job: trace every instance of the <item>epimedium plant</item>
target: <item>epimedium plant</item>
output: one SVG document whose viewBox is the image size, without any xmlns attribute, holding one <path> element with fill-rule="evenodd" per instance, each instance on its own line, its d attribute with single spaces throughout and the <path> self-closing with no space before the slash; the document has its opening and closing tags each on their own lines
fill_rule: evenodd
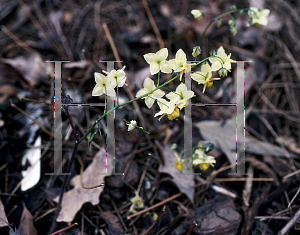
<svg viewBox="0 0 300 235">
<path fill-rule="evenodd" d="M 191 73 L 191 78 L 196 82 L 203 85 L 203 94 L 207 88 L 212 86 L 214 81 L 219 80 L 227 75 L 231 70 L 231 64 L 234 60 L 231 59 L 231 54 L 227 54 L 222 46 L 216 51 L 212 50 L 209 57 L 196 62 L 197 56 L 201 54 L 200 46 L 195 46 L 192 51 L 192 55 L 195 59 L 195 63 L 188 64 L 186 54 L 181 48 L 176 52 L 175 58 L 168 60 L 168 48 L 163 48 L 155 53 L 149 53 L 144 55 L 144 59 L 149 65 L 151 75 L 158 75 L 156 80 L 146 77 L 143 83 L 143 88 L 138 91 L 135 98 L 123 104 L 119 104 L 118 95 L 118 88 L 126 85 L 126 79 L 125 66 L 121 69 L 108 72 L 103 71 L 104 75 L 95 71 L 95 80 L 96 84 L 91 95 L 96 96 L 105 95 L 105 103 L 107 95 L 113 97 L 117 94 L 117 107 L 108 111 L 105 107 L 104 114 L 96 121 L 97 123 L 109 113 L 118 108 L 140 99 L 145 99 L 145 105 L 150 109 L 156 103 L 160 110 L 153 117 L 159 116 L 160 121 L 165 115 L 170 120 L 174 120 L 180 116 L 180 111 L 189 104 L 189 100 L 196 95 L 192 90 L 188 90 L 186 85 L 181 82 L 184 73 Z M 237 9 L 235 5 L 232 5 L 229 12 L 220 15 L 212 19 L 205 29 L 201 39 L 205 36 L 207 30 L 214 21 L 219 27 L 222 23 L 222 17 L 229 15 L 230 19 L 228 22 L 230 32 L 235 36 L 237 32 L 236 19 L 231 15 L 236 13 L 240 16 L 248 12 L 247 26 L 255 25 L 258 26 L 267 25 L 268 21 L 267 17 L 270 13 L 270 9 L 258 9 L 253 7 L 242 9 Z M 199 165 L 200 170 L 205 170 L 217 162 L 215 158 L 206 154 L 207 151 L 198 144 L 195 149 L 192 159 L 189 159 L 190 165 Z M 201 20 L 206 13 L 211 17 L 209 13 L 194 9 L 191 12 L 195 19 Z M 135 119 L 129 122 L 124 120 L 128 126 L 128 132 L 136 128 L 146 132 L 142 127 L 138 127 Z M 186 160 L 181 157 L 176 158 L 175 166 L 177 170 L 182 171 Z M 178 78 L 180 83 L 174 92 L 166 87 L 168 84 Z M 172 74 L 161 86 L 160 81 L 161 73 Z M 198 65 L 202 65 L 200 71 L 193 71 L 193 68 Z M 83 140 L 96 124 L 95 123 L 79 142 Z M 161 89 L 169 90 L 168 95 Z M 92 136 L 89 142 L 93 139 L 95 135 Z M 219 76 L 214 75 L 217 71 Z"/>
</svg>

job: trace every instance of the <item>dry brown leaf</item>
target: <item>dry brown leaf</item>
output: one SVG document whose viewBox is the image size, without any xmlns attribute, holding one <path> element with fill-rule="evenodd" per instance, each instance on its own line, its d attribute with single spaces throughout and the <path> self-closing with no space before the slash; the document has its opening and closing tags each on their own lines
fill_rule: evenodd
<svg viewBox="0 0 300 235">
<path fill-rule="evenodd" d="M 4 206 L 1 200 L 0 201 L 0 217 L 2 220 L 0 220 L 0 228 L 3 227 L 8 226 L 8 224 L 7 224 L 2 221 L 3 220 L 7 222 L 8 222 L 7 218 L 5 213 Z"/>
<path fill-rule="evenodd" d="M 220 121 L 202 121 L 195 124 L 201 133 L 204 139 L 214 143 L 215 146 L 223 151 L 227 157 L 231 164 L 236 162 L 236 115 L 224 122 Z M 286 155 L 283 149 L 277 146 L 251 137 L 245 136 L 245 151 L 251 153 L 259 155 L 263 155 L 267 154 L 276 156 L 281 157 Z M 244 144 L 242 140 L 238 139 L 237 144 L 243 146 Z M 297 156 L 294 154 L 290 153 L 291 158 Z M 245 116 L 242 112 L 239 116 Z M 239 125 L 244 125 L 244 123 L 240 123 Z M 242 135 L 244 133 L 239 133 Z M 246 115 L 247 118 L 247 112 Z"/>
<path fill-rule="evenodd" d="M 192 169 L 185 169 L 181 172 L 176 169 L 174 164 L 176 160 L 176 156 L 174 154 L 173 150 L 171 150 L 170 145 L 166 145 L 163 149 L 163 151 L 165 158 L 165 165 L 160 165 L 159 172 L 164 172 L 170 174 L 173 178 L 173 180 L 180 190 L 182 192 L 186 194 L 190 200 L 192 202 L 193 202 L 194 192 L 194 177 L 193 173 L 194 173 Z"/>
<path fill-rule="evenodd" d="M 116 235 L 123 234 L 124 232 L 124 230 L 122 226 L 118 217 L 112 213 L 110 212 L 102 212 L 101 214 L 101 218 L 105 221 L 108 226 L 109 232 L 112 235 Z"/>
<path fill-rule="evenodd" d="M 58 222 L 71 222 L 74 218 L 76 214 L 84 203 L 89 202 L 93 205 L 99 204 L 99 196 L 103 190 L 103 187 L 100 187 L 92 189 L 83 189 L 80 180 L 80 175 L 76 175 L 70 182 L 74 187 L 73 189 L 69 191 L 64 193 L 62 202 L 62 206 L 61 210 L 57 219 Z M 105 172 L 106 160 L 106 153 L 104 149 L 101 149 L 96 155 L 91 163 L 88 167 L 83 173 L 83 182 L 86 187 L 89 187 L 101 184 L 104 180 L 105 175 L 99 174 Z M 58 202 L 58 196 L 53 200 Z"/>
<path fill-rule="evenodd" d="M 18 229 L 20 235 L 37 235 L 37 231 L 34 226 L 31 213 L 29 212 L 24 203 L 23 204 L 23 212 L 21 218 L 20 225 Z"/>
<path fill-rule="evenodd" d="M 50 66 L 51 63 L 49 63 L 45 64 L 41 57 L 38 53 L 30 53 L 27 57 L 21 56 L 19 56 L 15 58 L 7 59 L 1 58 L 0 61 L 5 64 L 7 64 L 11 66 L 22 75 L 29 84 L 30 86 L 34 86 L 38 84 L 41 80 L 45 78 L 44 72 L 46 68 L 46 66 Z"/>
</svg>

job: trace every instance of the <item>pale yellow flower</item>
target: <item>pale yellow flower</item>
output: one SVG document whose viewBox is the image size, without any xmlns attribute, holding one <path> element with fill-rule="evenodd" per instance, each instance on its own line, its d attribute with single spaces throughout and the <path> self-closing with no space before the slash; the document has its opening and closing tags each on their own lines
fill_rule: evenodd
<svg viewBox="0 0 300 235">
<path fill-rule="evenodd" d="M 168 56 L 168 52 L 167 48 L 163 48 L 156 53 L 149 53 L 144 55 L 144 58 L 149 65 L 150 63 L 150 71 L 151 75 L 153 75 L 159 72 L 160 70 L 165 73 L 171 73 L 172 71 L 171 67 L 170 66 L 166 60 L 167 56 Z"/>
<path fill-rule="evenodd" d="M 195 9 L 191 11 L 191 13 L 194 17 L 194 18 L 199 20 L 203 18 L 203 12 L 199 10 L 195 10 Z"/>
<path fill-rule="evenodd" d="M 196 154 L 196 156 L 193 160 L 193 165 L 199 165 L 200 169 L 203 170 L 207 170 L 209 166 L 215 167 L 214 166 L 214 165 L 216 162 L 215 158 L 212 156 L 206 155 L 203 149 L 196 149 L 195 152 L 194 157 Z"/>
<path fill-rule="evenodd" d="M 131 120 L 130 124 L 127 123 L 126 125 L 128 125 L 128 131 L 131 131 L 137 127 L 137 122 L 135 120 Z"/>
<path fill-rule="evenodd" d="M 205 91 L 206 87 L 209 87 L 213 85 L 213 81 L 216 80 L 220 80 L 220 78 L 212 78 L 212 70 L 209 64 L 208 63 L 201 65 L 201 72 L 195 72 L 191 74 L 192 79 L 199 83 L 197 84 L 202 84 L 204 85 L 203 90 L 203 94 Z"/>
<path fill-rule="evenodd" d="M 262 26 L 262 25 L 266 26 L 268 24 L 268 20 L 267 17 L 270 13 L 270 10 L 268 9 L 258 9 L 254 7 L 250 7 L 250 11 L 249 9 L 248 14 L 251 20 L 251 24 L 247 23 L 247 27 L 248 26 L 255 24 L 257 26 Z"/>
<path fill-rule="evenodd" d="M 190 90 L 187 90 L 187 88 L 185 84 L 181 83 L 176 89 L 175 92 L 171 92 L 165 96 L 170 100 L 171 100 L 179 98 L 176 104 L 180 104 L 177 106 L 181 109 L 190 103 L 187 101 L 194 96 L 194 92 Z"/>
<path fill-rule="evenodd" d="M 96 72 L 94 74 L 96 84 L 92 92 L 92 96 L 99 96 L 103 94 L 114 97 L 115 96 L 115 92 L 113 88 L 114 88 L 111 83 L 112 82 L 108 80 L 107 77 L 100 73 Z"/>
<path fill-rule="evenodd" d="M 156 113 L 154 117 L 161 115 L 162 115 L 159 119 L 159 120 L 166 115 L 167 115 L 169 120 L 172 120 L 180 116 L 180 112 L 178 108 L 177 107 L 176 103 L 178 102 L 178 98 L 174 99 L 170 100 L 172 101 L 168 101 L 164 99 L 158 99 L 157 102 L 160 108 L 160 112 Z"/>
<path fill-rule="evenodd" d="M 136 97 L 139 97 L 144 95 L 154 90 L 157 87 L 154 85 L 154 81 L 148 77 L 144 80 L 144 84 L 142 85 L 145 87 L 138 91 L 138 92 L 136 95 Z M 150 108 L 152 107 L 155 100 L 161 98 L 165 93 L 159 89 L 146 96 L 141 99 L 145 99 L 145 102 L 148 108 Z"/>
<path fill-rule="evenodd" d="M 214 58 L 210 58 L 209 60 L 212 64 L 211 69 L 213 70 L 211 71 L 216 71 L 223 67 L 227 70 L 230 71 L 231 69 L 231 61 L 233 61 L 231 58 L 230 60 L 231 52 L 228 56 L 225 52 L 224 48 L 221 46 L 217 51 L 216 57 Z"/>
<path fill-rule="evenodd" d="M 123 86 L 125 83 L 126 79 L 126 75 L 124 71 L 125 67 L 125 65 L 123 68 L 118 70 L 113 70 L 109 72 L 111 73 L 108 73 L 107 78 L 110 82 L 111 81 L 112 86 L 114 87 L 118 86 L 119 87 L 123 87 Z"/>
<path fill-rule="evenodd" d="M 175 59 L 168 60 L 171 67 L 174 71 L 175 72 L 180 72 L 180 80 L 181 82 L 182 74 L 185 73 L 189 73 L 191 70 L 191 65 L 189 64 L 187 64 L 187 60 L 186 55 L 183 51 L 184 50 L 180 49 L 176 52 Z"/>
</svg>

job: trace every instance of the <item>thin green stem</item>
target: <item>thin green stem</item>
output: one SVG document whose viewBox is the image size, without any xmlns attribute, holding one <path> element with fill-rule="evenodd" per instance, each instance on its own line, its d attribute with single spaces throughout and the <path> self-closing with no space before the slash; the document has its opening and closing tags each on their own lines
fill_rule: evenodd
<svg viewBox="0 0 300 235">
<path fill-rule="evenodd" d="M 241 10 L 245 10 L 245 11 L 249 10 L 249 8 L 246 8 L 242 9 L 238 9 L 227 12 L 218 16 L 213 19 L 212 18 L 209 24 L 208 24 L 203 33 L 200 39 L 200 41 L 202 41 L 204 37 L 205 36 L 208 29 L 215 20 L 216 22 L 216 20 L 221 18 L 227 15 L 230 15 L 232 13 L 239 12 Z"/>
</svg>

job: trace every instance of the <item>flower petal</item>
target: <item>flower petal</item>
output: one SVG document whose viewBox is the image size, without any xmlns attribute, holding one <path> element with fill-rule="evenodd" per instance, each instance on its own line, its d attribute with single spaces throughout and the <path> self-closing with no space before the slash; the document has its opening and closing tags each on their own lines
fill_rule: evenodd
<svg viewBox="0 0 300 235">
<path fill-rule="evenodd" d="M 96 72 L 94 73 L 95 81 L 97 84 L 102 84 L 103 82 L 104 80 L 105 82 L 106 78 L 103 74 Z"/>
<path fill-rule="evenodd" d="M 92 92 L 92 96 L 99 96 L 105 93 L 105 90 L 103 88 L 105 87 L 101 86 L 100 86 L 97 84 L 94 88 Z"/>
<path fill-rule="evenodd" d="M 187 58 L 186 60 L 186 54 L 182 51 L 184 50 L 180 49 L 177 51 L 175 58 L 176 56 L 176 60 L 178 60 L 182 62 L 186 62 Z"/>
<path fill-rule="evenodd" d="M 146 97 L 145 99 L 145 103 L 148 108 L 150 109 L 152 107 L 155 100 L 149 97 Z"/>
<path fill-rule="evenodd" d="M 164 73 L 171 73 L 172 72 L 172 68 L 170 66 L 168 62 L 164 61 L 162 61 L 161 64 L 161 71 Z"/>
<path fill-rule="evenodd" d="M 163 48 L 159 50 L 156 54 L 156 58 L 161 61 L 166 60 L 166 59 L 168 55 L 168 50 L 167 48 Z"/>
<path fill-rule="evenodd" d="M 153 93 L 152 95 L 151 93 L 151 97 L 153 97 L 155 99 L 162 98 L 160 97 L 164 96 L 165 92 L 163 92 L 163 91 L 159 89 L 154 92 Z"/>
<path fill-rule="evenodd" d="M 143 84 L 145 89 L 149 90 L 147 91 L 149 92 L 156 88 L 154 84 L 154 81 L 148 77 L 146 77 L 145 81 L 144 79 L 144 84 Z"/>
<path fill-rule="evenodd" d="M 137 92 L 136 97 L 139 97 L 144 95 L 149 92 L 147 89 L 141 88 L 143 89 L 141 89 Z M 144 98 L 145 98 L 145 97 L 144 96 Z"/>
<path fill-rule="evenodd" d="M 155 53 L 147 53 L 149 54 L 145 54 L 144 57 L 144 58 L 148 64 L 150 64 L 154 61 L 156 57 Z"/>
<path fill-rule="evenodd" d="M 154 63 L 154 62 L 150 64 L 150 71 L 151 75 L 153 75 L 159 72 L 159 64 L 158 63 Z"/>
</svg>

